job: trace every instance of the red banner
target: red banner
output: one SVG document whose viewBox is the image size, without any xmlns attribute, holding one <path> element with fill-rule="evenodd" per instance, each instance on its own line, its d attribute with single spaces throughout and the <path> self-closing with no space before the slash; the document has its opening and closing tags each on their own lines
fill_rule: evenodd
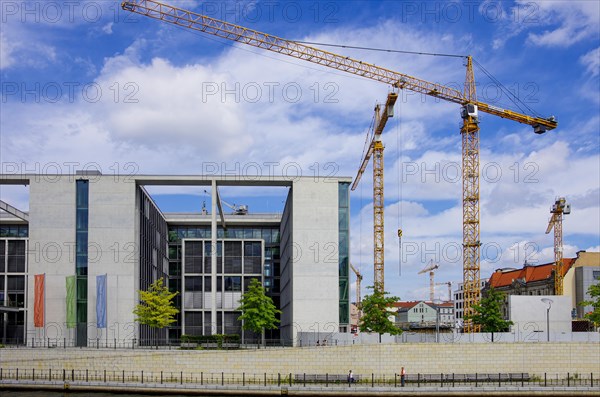
<svg viewBox="0 0 600 397">
<path fill-rule="evenodd" d="M 45 274 L 39 274 L 34 276 L 34 327 L 44 327 L 44 315 L 45 307 L 44 309 L 45 299 Z"/>
</svg>

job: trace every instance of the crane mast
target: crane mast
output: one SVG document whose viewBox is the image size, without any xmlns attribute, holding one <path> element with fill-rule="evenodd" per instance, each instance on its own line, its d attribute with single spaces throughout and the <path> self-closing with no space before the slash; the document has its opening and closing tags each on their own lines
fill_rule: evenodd
<svg viewBox="0 0 600 397">
<path fill-rule="evenodd" d="M 480 278 L 479 167 L 479 138 L 478 111 L 532 126 L 535 133 L 543 133 L 558 127 L 554 117 L 546 118 L 531 116 L 477 101 L 471 57 L 467 57 L 467 69 L 464 93 L 454 88 L 431 82 L 351 58 L 254 30 L 152 0 L 122 1 L 122 9 L 171 24 L 285 55 L 388 84 L 395 88 L 423 94 L 461 105 L 463 122 L 461 130 L 462 140 L 463 173 L 463 277 L 465 292 L 465 314 L 471 314 L 473 304 L 480 300 Z M 383 211 L 374 214 L 379 223 L 375 232 L 375 288 L 383 289 Z M 379 148 L 374 144 L 374 208 L 383 209 L 383 144 Z M 476 332 L 480 328 L 467 320 L 464 332 Z M 380 186 L 380 190 L 375 191 L 375 180 Z M 375 173 L 375 167 L 381 172 Z"/>
<path fill-rule="evenodd" d="M 362 316 L 361 290 L 361 284 L 363 277 L 361 273 L 350 263 L 350 267 L 353 272 L 355 273 L 356 277 L 356 304 L 358 311 L 357 318 L 358 316 L 358 324 L 360 324 L 360 320 Z"/>
<path fill-rule="evenodd" d="M 422 274 L 426 272 L 429 272 L 430 284 L 430 301 L 433 302 L 434 300 L 434 274 L 435 270 L 439 268 L 439 264 L 435 263 L 434 263 L 432 259 L 429 264 L 417 274 Z"/>
<path fill-rule="evenodd" d="M 462 143 L 463 221 L 463 272 L 464 294 L 464 317 L 473 314 L 473 305 L 479 302 L 481 293 L 480 278 L 480 217 L 479 194 L 479 126 L 477 108 L 469 104 L 476 102 L 476 90 L 471 56 L 467 60 L 464 90 L 465 101 L 468 103 L 462 110 L 463 125 L 461 129 Z M 471 320 L 465 320 L 463 329 L 465 333 L 479 332 L 480 327 Z"/>
<path fill-rule="evenodd" d="M 563 280 L 564 276 L 563 259 L 563 239 L 562 226 L 563 214 L 570 214 L 570 204 L 567 204 L 565 197 L 560 197 L 555 202 L 550 211 L 552 215 L 545 233 L 547 234 L 554 228 L 554 248 L 555 260 L 554 283 L 555 295 L 563 295 Z"/>
<path fill-rule="evenodd" d="M 388 95 L 383 113 L 379 104 L 377 104 L 374 110 L 375 114 L 375 120 L 373 137 L 350 190 L 355 190 L 368 164 L 370 157 L 373 156 L 373 225 L 374 229 L 373 233 L 374 239 L 374 287 L 376 291 L 384 292 L 384 147 L 381 141 L 381 135 L 389 118 L 393 116 L 393 109 L 398 96 L 396 93 L 392 92 Z"/>
</svg>

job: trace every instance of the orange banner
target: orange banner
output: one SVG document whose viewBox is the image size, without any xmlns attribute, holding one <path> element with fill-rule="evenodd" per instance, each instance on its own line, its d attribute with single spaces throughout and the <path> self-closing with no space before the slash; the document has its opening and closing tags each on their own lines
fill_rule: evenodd
<svg viewBox="0 0 600 397">
<path fill-rule="evenodd" d="M 45 310 L 44 306 L 45 302 L 45 274 L 39 274 L 34 276 L 34 327 L 44 327 L 44 312 Z"/>
</svg>

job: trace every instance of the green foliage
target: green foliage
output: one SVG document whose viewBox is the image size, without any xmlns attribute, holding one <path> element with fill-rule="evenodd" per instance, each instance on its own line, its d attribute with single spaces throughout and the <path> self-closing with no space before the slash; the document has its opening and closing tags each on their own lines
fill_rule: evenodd
<svg viewBox="0 0 600 397">
<path fill-rule="evenodd" d="M 494 332 L 500 332 L 507 331 L 509 327 L 513 322 L 508 320 L 504 320 L 501 309 L 504 298 L 504 293 L 497 291 L 491 287 L 486 296 L 481 299 L 480 304 L 473 305 L 474 313 L 470 315 L 465 316 L 465 320 L 472 320 L 474 324 L 480 325 L 482 332 L 488 332 L 492 333 L 492 342 Z"/>
<path fill-rule="evenodd" d="M 240 335 L 234 334 L 215 334 L 213 335 L 181 335 L 181 343 L 215 343 L 219 344 L 226 343 L 240 343 Z"/>
<path fill-rule="evenodd" d="M 402 333 L 402 330 L 396 327 L 392 321 L 388 317 L 393 314 L 387 309 L 394 303 L 401 298 L 393 296 L 385 297 L 390 293 L 383 291 L 377 291 L 373 286 L 369 286 L 368 289 L 373 289 L 373 293 L 364 297 L 361 305 L 362 311 L 362 315 L 359 327 L 362 332 L 374 332 L 379 334 L 379 335 L 387 333 L 392 335 L 396 335 Z"/>
<path fill-rule="evenodd" d="M 256 279 L 252 279 L 250 283 L 248 291 L 244 293 L 240 301 L 240 306 L 238 309 L 243 313 L 237 319 L 243 321 L 243 330 L 251 330 L 259 335 L 266 329 L 276 329 L 279 321 L 275 316 L 282 312 L 277 309 L 273 303 L 272 299 L 265 294 L 265 290 L 260 281 Z"/>
<path fill-rule="evenodd" d="M 153 328 L 163 328 L 176 321 L 174 317 L 179 311 L 173 304 L 172 299 L 180 292 L 175 292 L 171 293 L 163 283 L 163 278 L 160 278 L 150 285 L 148 291 L 139 291 L 141 304 L 140 302 L 132 312 L 136 315 L 136 320 L 141 324 L 147 325 Z"/>
<path fill-rule="evenodd" d="M 592 306 L 593 310 L 590 312 L 585 314 L 585 318 L 591 321 L 596 326 L 600 326 L 600 282 L 596 284 L 590 285 L 587 291 L 591 298 L 591 300 L 587 301 L 583 301 L 578 305 L 585 306 Z"/>
</svg>

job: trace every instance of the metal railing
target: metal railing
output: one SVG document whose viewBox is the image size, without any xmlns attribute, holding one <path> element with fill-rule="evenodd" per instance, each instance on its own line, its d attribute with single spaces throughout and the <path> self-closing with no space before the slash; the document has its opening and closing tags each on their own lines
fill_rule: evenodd
<svg viewBox="0 0 600 397">
<path fill-rule="evenodd" d="M 259 340 L 246 340 L 237 342 L 225 341 L 223 343 L 211 342 L 195 343 L 183 342 L 178 339 L 152 339 L 140 340 L 136 338 L 127 339 L 107 338 L 88 338 L 86 343 L 80 345 L 72 338 L 32 338 L 25 340 L 21 338 L 17 339 L 11 339 L 7 338 L 4 345 L 5 348 L 57 348 L 61 349 L 74 348 L 103 349 L 146 349 L 167 350 L 184 348 L 187 349 L 219 349 L 223 350 L 244 349 L 259 349 L 275 347 L 285 347 L 292 346 L 292 340 L 284 339 L 265 339 L 264 343 Z"/>
<path fill-rule="evenodd" d="M 428 374 L 406 374 L 404 382 L 399 374 L 354 374 L 354 382 L 348 384 L 346 374 L 327 373 L 323 374 L 305 373 L 258 373 L 194 372 L 102 370 L 52 368 L 44 369 L 22 368 L 0 368 L 0 381 L 33 382 L 68 382 L 91 383 L 110 386 L 121 384 L 150 384 L 214 386 L 285 386 L 302 388 L 312 386 L 373 388 L 377 387 L 394 388 L 404 387 L 417 388 L 489 387 L 506 388 L 533 387 L 584 387 L 600 390 L 600 373 L 545 373 L 541 376 L 534 376 L 527 373 L 485 373 L 463 374 L 452 373 Z"/>
</svg>

